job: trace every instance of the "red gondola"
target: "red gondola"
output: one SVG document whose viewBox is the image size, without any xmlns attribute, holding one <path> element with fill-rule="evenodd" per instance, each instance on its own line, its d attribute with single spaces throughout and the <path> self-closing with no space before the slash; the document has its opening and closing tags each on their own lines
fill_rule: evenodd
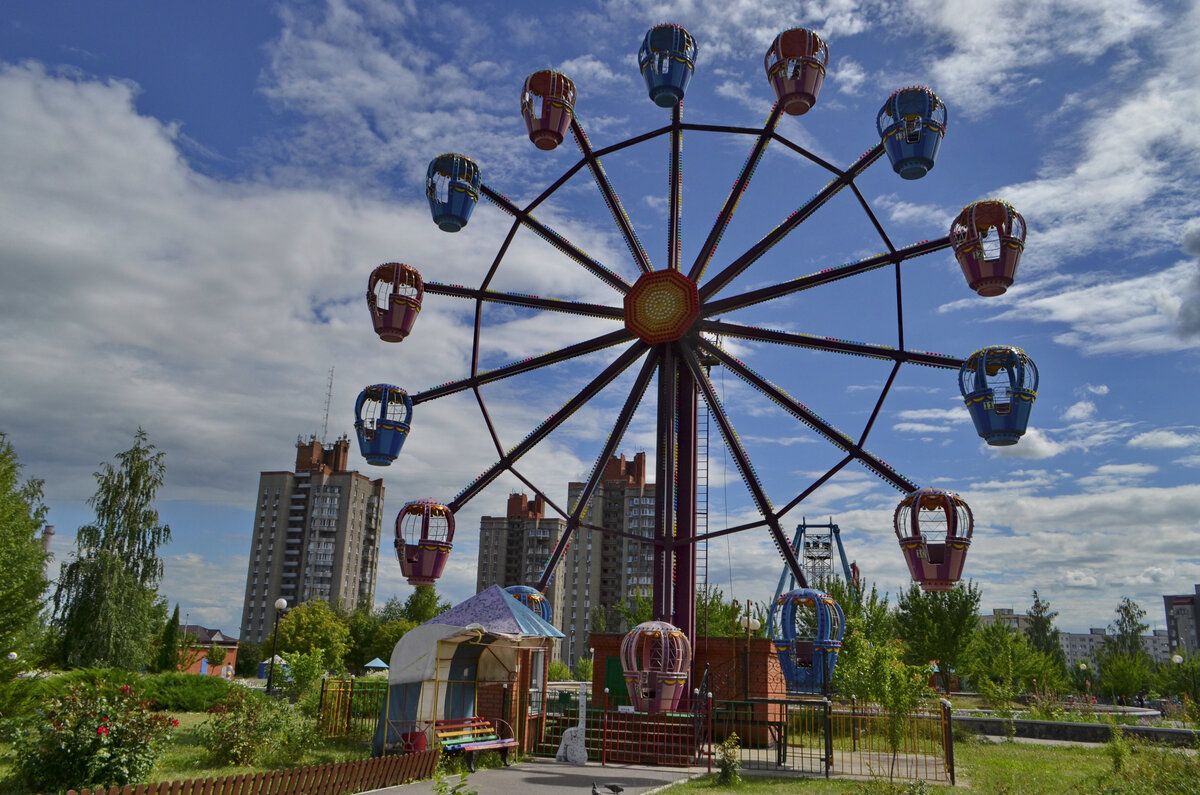
<svg viewBox="0 0 1200 795">
<path fill-rule="evenodd" d="M 911 575 L 925 591 L 948 591 L 960 580 L 973 529 L 973 518 L 969 507 L 959 495 L 938 488 L 922 488 L 909 493 L 899 504 L 894 515 L 894 528 Z"/>
<path fill-rule="evenodd" d="M 405 504 L 397 516 L 395 528 L 395 545 L 402 572 L 410 585 L 431 585 L 441 576 L 451 550 L 454 531 L 454 515 L 448 507 L 431 499 L 418 499 Z"/>
<path fill-rule="evenodd" d="M 421 308 L 424 287 L 422 278 L 416 269 L 402 263 L 386 263 L 375 268 L 368 280 L 367 303 L 370 310 L 375 331 L 382 340 L 388 342 L 400 342 L 410 333 Z"/>
<path fill-rule="evenodd" d="M 561 144 L 572 120 L 577 93 L 574 83 L 565 75 L 554 70 L 543 70 L 532 74 L 526 79 L 521 98 L 521 108 L 531 141 L 541 150 L 551 150 Z"/>
<path fill-rule="evenodd" d="M 829 57 L 828 47 L 818 34 L 805 28 L 794 28 L 780 32 L 765 55 L 764 64 L 767 76 L 777 99 L 783 106 L 783 110 L 790 115 L 803 115 L 815 104 L 825 76 Z"/>
<path fill-rule="evenodd" d="M 988 297 L 1002 295 L 1013 281 L 1024 246 L 1026 231 L 1024 219 L 1008 202 L 998 199 L 989 199 L 967 205 L 953 222 L 950 233 L 953 250 L 970 287 L 982 296 Z"/>
</svg>

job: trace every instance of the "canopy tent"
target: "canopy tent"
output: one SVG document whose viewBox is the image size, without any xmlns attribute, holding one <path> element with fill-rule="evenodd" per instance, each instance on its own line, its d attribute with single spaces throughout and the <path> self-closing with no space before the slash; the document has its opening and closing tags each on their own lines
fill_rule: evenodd
<svg viewBox="0 0 1200 795">
<path fill-rule="evenodd" d="M 522 650 L 547 648 L 549 639 L 565 637 L 561 632 L 496 585 L 485 590 L 405 634 L 395 645 L 389 664 L 388 693 L 375 738 L 374 751 L 377 756 L 404 736 L 412 736 L 414 743 L 434 721 L 474 716 L 476 689 L 483 684 L 517 683 Z"/>
<path fill-rule="evenodd" d="M 369 662 L 365 664 L 364 668 L 373 669 L 388 669 L 388 664 L 382 661 L 380 658 L 376 657 Z"/>
</svg>

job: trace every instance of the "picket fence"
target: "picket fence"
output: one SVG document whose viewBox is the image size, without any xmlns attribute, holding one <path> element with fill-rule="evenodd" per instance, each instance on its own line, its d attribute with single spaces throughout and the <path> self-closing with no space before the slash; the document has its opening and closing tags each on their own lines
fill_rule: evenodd
<svg viewBox="0 0 1200 795">
<path fill-rule="evenodd" d="M 216 778 L 119 786 L 97 789 L 68 790 L 67 795 L 345 795 L 398 785 L 412 781 L 431 778 L 435 770 L 438 754 L 436 748 L 401 755 L 247 774 L 238 774 Z"/>
</svg>

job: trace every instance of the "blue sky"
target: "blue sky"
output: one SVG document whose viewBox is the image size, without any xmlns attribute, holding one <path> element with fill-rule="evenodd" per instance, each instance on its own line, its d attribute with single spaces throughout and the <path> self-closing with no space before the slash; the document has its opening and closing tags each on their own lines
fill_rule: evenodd
<svg viewBox="0 0 1200 795">
<path fill-rule="evenodd" d="M 896 87 L 929 84 L 949 106 L 949 130 L 934 171 L 909 183 L 878 162 L 856 183 L 897 246 L 942 236 L 965 203 L 997 195 L 1017 206 L 1031 229 L 1016 284 L 1002 297 L 983 300 L 969 291 L 949 251 L 903 265 L 906 345 L 961 357 L 988 344 L 1019 344 L 1036 360 L 1043 378 L 1029 433 L 1015 449 L 988 449 L 972 430 L 951 372 L 904 366 L 866 446 L 916 482 L 960 491 L 977 516 L 966 572 L 983 586 L 985 607 L 1026 608 L 1036 587 L 1071 631 L 1108 624 L 1121 596 L 1134 597 L 1162 625 L 1161 594 L 1187 592 L 1200 580 L 1200 436 L 1192 397 L 1200 383 L 1200 57 L 1193 40 L 1200 18 L 1196 2 L 853 2 L 614 2 L 425 4 L 380 2 L 155 4 L 7 3 L 0 36 L 0 420 L 31 476 L 45 478 L 58 560 L 68 554 L 99 464 L 128 446 L 139 424 L 167 455 L 161 514 L 173 529 L 163 591 L 197 622 L 237 631 L 258 471 L 290 468 L 296 436 L 322 432 L 328 370 L 335 367 L 329 436 L 352 432 L 354 398 L 363 385 L 387 380 L 415 392 L 468 374 L 472 304 L 429 295 L 411 338 L 391 346 L 373 336 L 362 295 L 373 266 L 399 259 L 436 281 L 478 285 L 509 228 L 508 216 L 484 202 L 461 234 L 441 234 L 429 220 L 422 179 L 429 160 L 447 150 L 472 155 L 488 185 L 519 203 L 532 199 L 579 157 L 571 142 L 548 154 L 528 143 L 517 101 L 526 74 L 554 66 L 578 84 L 577 116 L 597 149 L 663 125 L 669 117 L 646 98 L 635 64 L 642 34 L 659 21 L 683 23 L 701 47 L 684 120 L 759 127 L 772 107 L 761 58 L 780 29 L 807 25 L 830 42 L 830 71 L 815 109 L 781 124 L 781 134 L 842 168 L 876 144 L 875 113 Z M 388 470 L 353 464 L 388 485 L 388 517 L 412 497 L 451 498 L 495 458 L 474 400 L 456 396 L 420 405 L 403 456 Z M 888 373 L 886 363 L 732 342 L 728 349 L 834 424 L 857 436 Z M 841 457 L 838 452 L 719 369 L 713 380 L 776 506 L 787 502 Z M 887 270 L 744 310 L 728 319 L 771 328 L 895 345 L 895 293 Z M 889 524 L 899 493 L 852 464 L 786 518 L 835 519 L 866 577 L 893 594 L 908 578 Z M 883 245 L 846 190 L 725 290 L 730 295 L 874 254 Z M 828 174 L 772 144 L 717 251 L 716 268 L 740 254 L 825 184 Z M 684 138 L 683 260 L 694 257 L 752 144 L 750 137 L 694 133 Z M 619 380 L 527 457 L 521 470 L 557 499 L 587 474 L 628 388 L 632 375 Z M 611 351 L 485 389 L 489 409 L 507 446 L 516 443 L 611 361 Z M 656 267 L 666 259 L 666 138 L 605 158 L 604 165 Z M 613 322 L 489 308 L 481 344 L 485 367 L 541 353 L 614 329 Z M 636 268 L 586 171 L 538 209 L 538 217 L 628 279 Z M 616 294 L 527 231 L 519 233 L 494 286 L 544 296 L 614 303 Z M 748 532 L 710 545 L 710 580 L 741 599 L 770 597 L 781 565 L 764 531 Z M 473 591 L 478 516 L 499 513 L 515 480 L 503 479 L 465 506 L 442 590 L 456 602 Z M 731 462 L 715 442 L 710 457 L 710 525 L 751 521 L 756 511 Z M 408 594 L 385 533 L 378 599 Z M 654 453 L 652 412 L 641 408 L 621 450 Z"/>
</svg>

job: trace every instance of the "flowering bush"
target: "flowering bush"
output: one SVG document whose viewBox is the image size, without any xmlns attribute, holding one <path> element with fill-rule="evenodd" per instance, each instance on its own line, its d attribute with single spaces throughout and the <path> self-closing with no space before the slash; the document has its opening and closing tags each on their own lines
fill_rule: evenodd
<svg viewBox="0 0 1200 795">
<path fill-rule="evenodd" d="M 219 765 L 251 765 L 270 744 L 266 741 L 282 727 L 285 719 L 279 706 L 268 697 L 239 688 L 232 688 L 220 703 L 208 710 L 211 717 L 197 729 L 202 743 L 209 752 L 213 762 Z"/>
<path fill-rule="evenodd" d="M 32 787 L 43 789 L 61 789 L 72 787 L 122 785 L 146 779 L 157 758 L 171 738 L 171 730 L 179 721 L 149 710 L 150 704 L 139 697 L 133 686 L 100 682 L 74 684 L 60 696 L 49 699 L 36 714 L 18 726 L 13 740 L 17 769 Z"/>
</svg>

